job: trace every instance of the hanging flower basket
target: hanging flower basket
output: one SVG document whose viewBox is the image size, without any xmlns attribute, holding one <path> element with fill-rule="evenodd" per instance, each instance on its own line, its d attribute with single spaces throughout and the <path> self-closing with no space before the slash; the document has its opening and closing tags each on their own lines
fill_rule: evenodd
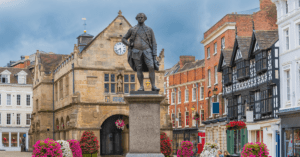
<svg viewBox="0 0 300 157">
<path fill-rule="evenodd" d="M 195 120 L 200 120 L 200 114 L 199 116 L 198 112 L 196 112 L 193 118 Z"/>
<path fill-rule="evenodd" d="M 238 130 L 246 128 L 246 124 L 242 121 L 233 121 L 229 123 L 226 125 L 227 130 Z"/>
<path fill-rule="evenodd" d="M 120 129 L 124 130 L 124 126 L 125 126 L 124 120 L 120 119 L 118 119 L 115 123 L 118 129 Z"/>
</svg>

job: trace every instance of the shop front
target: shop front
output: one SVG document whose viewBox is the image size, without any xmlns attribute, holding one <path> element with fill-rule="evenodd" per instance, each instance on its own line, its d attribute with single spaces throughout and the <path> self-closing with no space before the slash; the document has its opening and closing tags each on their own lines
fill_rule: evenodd
<svg viewBox="0 0 300 157">
<path fill-rule="evenodd" d="M 29 128 L 0 128 L 0 144 L 1 142 L 0 148 L 1 150 L 10 151 L 21 151 L 21 146 L 23 145 L 26 149 L 27 151 L 28 147 L 28 132 Z"/>
<path fill-rule="evenodd" d="M 295 108 L 297 109 L 289 110 L 282 110 L 277 114 L 280 116 L 281 120 L 281 130 L 282 148 L 281 146 L 282 153 L 281 153 L 283 157 L 300 157 L 300 108 Z"/>
<path fill-rule="evenodd" d="M 179 148 L 182 141 L 189 141 L 193 143 L 193 148 L 194 156 L 192 157 L 195 157 L 197 154 L 198 135 L 198 129 L 196 128 L 186 128 L 184 129 L 179 129 L 173 130 L 173 138 L 172 143 L 173 151 L 173 155 L 177 155 L 177 152 Z"/>
</svg>

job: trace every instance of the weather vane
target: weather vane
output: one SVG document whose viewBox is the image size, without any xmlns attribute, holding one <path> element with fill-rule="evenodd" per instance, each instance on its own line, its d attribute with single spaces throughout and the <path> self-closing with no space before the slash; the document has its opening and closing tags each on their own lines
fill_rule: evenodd
<svg viewBox="0 0 300 157">
<path fill-rule="evenodd" d="M 86 18 L 82 18 L 83 21 L 84 19 L 84 25 L 83 23 L 84 27 L 84 33 L 86 33 Z"/>
</svg>

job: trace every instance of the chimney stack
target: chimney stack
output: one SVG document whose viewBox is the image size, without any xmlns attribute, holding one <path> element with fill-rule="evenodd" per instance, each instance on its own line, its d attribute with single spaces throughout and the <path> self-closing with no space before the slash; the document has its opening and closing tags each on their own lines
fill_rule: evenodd
<svg viewBox="0 0 300 157">
<path fill-rule="evenodd" d="M 194 62 L 195 60 L 195 56 L 180 56 L 180 68 L 181 68 L 187 63 Z"/>
</svg>

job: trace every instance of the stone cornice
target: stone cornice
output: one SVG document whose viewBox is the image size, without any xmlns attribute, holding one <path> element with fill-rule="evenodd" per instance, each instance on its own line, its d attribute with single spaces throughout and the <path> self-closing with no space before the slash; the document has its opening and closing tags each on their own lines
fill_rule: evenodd
<svg viewBox="0 0 300 157">
<path fill-rule="evenodd" d="M 193 68 L 182 71 L 174 73 L 175 74 L 169 74 L 163 77 L 168 77 L 174 75 L 175 75 L 186 72 L 194 70 L 201 68 L 205 68 L 205 66 L 200 66 Z M 196 61 L 195 60 L 195 62 L 196 62 Z"/>
<path fill-rule="evenodd" d="M 19 87 L 32 87 L 32 84 L 16 84 L 4 83 L 0 83 L 0 86 L 6 86 Z"/>
<path fill-rule="evenodd" d="M 208 37 L 202 40 L 201 43 L 205 45 L 203 46 L 205 46 L 214 40 L 220 35 L 226 31 L 232 29 L 230 30 L 234 30 L 235 28 L 236 23 L 234 22 L 227 22 L 225 23 L 217 29 L 211 33 Z"/>
<path fill-rule="evenodd" d="M 285 17 L 281 20 L 280 20 L 275 24 L 279 25 L 287 21 L 296 16 L 300 14 L 300 10 L 295 11 L 293 14 L 286 16 L 288 17 Z"/>
<path fill-rule="evenodd" d="M 166 89 L 170 89 L 179 87 L 188 85 L 198 83 L 205 82 L 205 79 L 201 79 L 199 80 L 193 81 L 180 84 L 176 85 L 172 85 L 166 88 Z"/>
<path fill-rule="evenodd" d="M 160 104 L 165 98 L 166 97 L 165 95 L 151 94 L 147 94 L 133 95 L 133 94 L 128 96 L 124 96 L 124 100 L 125 100 L 127 104 L 140 103 L 146 104 L 147 103 L 152 103 L 150 104 L 156 103 Z"/>
</svg>

